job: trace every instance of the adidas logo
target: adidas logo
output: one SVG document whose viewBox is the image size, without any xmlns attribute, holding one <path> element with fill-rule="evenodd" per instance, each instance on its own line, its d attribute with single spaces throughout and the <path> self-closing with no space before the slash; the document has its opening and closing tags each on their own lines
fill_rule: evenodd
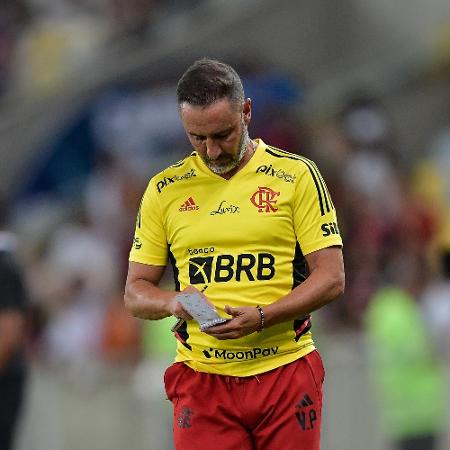
<svg viewBox="0 0 450 450">
<path fill-rule="evenodd" d="M 199 206 L 197 206 L 193 198 L 191 197 L 190 196 L 188 200 L 187 200 L 180 206 L 179 211 L 181 212 L 197 210 L 199 209 Z"/>
<path fill-rule="evenodd" d="M 302 400 L 297 404 L 297 408 L 299 408 L 299 409 L 307 407 L 313 405 L 313 401 L 311 399 L 308 394 L 305 394 Z"/>
</svg>

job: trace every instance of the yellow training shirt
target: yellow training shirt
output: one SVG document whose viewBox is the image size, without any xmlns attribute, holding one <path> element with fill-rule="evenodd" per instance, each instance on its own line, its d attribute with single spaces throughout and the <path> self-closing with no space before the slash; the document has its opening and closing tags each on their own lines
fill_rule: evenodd
<svg viewBox="0 0 450 450">
<path fill-rule="evenodd" d="M 146 264 L 165 266 L 169 259 L 173 265 L 177 290 L 193 285 L 200 290 L 207 286 L 205 294 L 216 307 L 220 315 L 226 317 L 224 306 L 264 306 L 274 302 L 288 293 L 308 276 L 304 255 L 331 246 L 342 245 L 333 204 L 326 186 L 315 164 L 306 158 L 274 148 L 260 140 L 254 155 L 244 167 L 228 181 L 210 171 L 196 152 L 152 178 L 143 197 L 137 219 L 134 241 L 129 261 Z M 236 376 L 250 376 L 265 372 L 293 361 L 313 350 L 314 346 L 310 331 L 310 316 L 286 322 L 235 340 L 218 340 L 202 332 L 195 321 L 190 321 L 175 333 L 178 340 L 176 361 L 181 361 L 198 371 Z"/>
</svg>

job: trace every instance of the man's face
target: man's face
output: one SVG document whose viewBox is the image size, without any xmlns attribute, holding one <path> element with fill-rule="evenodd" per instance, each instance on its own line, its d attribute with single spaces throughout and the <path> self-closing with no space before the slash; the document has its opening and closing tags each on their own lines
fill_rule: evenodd
<svg viewBox="0 0 450 450">
<path fill-rule="evenodd" d="M 210 170 L 218 174 L 225 174 L 238 167 L 248 147 L 249 139 L 247 128 L 251 115 L 251 103 L 248 98 L 239 109 L 227 99 L 223 99 L 205 107 L 194 106 L 184 102 L 180 108 L 181 120 L 191 143 Z"/>
</svg>

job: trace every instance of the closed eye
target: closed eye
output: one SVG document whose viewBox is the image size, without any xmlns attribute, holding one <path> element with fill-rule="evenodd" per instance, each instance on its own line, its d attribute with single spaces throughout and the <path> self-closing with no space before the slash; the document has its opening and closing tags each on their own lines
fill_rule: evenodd
<svg viewBox="0 0 450 450">
<path fill-rule="evenodd" d="M 205 136 L 190 134 L 191 138 L 197 142 L 203 142 L 206 138 Z"/>
<path fill-rule="evenodd" d="M 222 133 L 214 135 L 213 134 L 213 138 L 216 139 L 220 140 L 221 139 L 226 139 L 230 134 L 230 132 L 224 132 L 226 133 Z"/>
<path fill-rule="evenodd" d="M 231 134 L 233 130 L 231 129 L 227 129 L 211 135 L 211 138 L 215 140 L 223 140 L 228 138 Z M 203 142 L 208 138 L 205 136 L 201 135 L 197 135 L 193 133 L 189 133 L 192 139 L 197 142 Z"/>
</svg>

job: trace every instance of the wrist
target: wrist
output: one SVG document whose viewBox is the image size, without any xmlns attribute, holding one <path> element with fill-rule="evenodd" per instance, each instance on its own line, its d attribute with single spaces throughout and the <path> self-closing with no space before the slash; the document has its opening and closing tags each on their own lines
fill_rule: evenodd
<svg viewBox="0 0 450 450">
<path fill-rule="evenodd" d="M 265 327 L 266 323 L 265 324 L 266 320 L 265 314 L 261 306 L 257 305 L 256 308 L 258 310 L 260 318 L 260 322 L 257 332 L 261 332 Z"/>
<path fill-rule="evenodd" d="M 176 316 L 176 313 L 178 304 L 177 295 L 181 294 L 179 292 L 169 292 L 166 298 L 165 305 L 166 312 L 168 316 Z"/>
</svg>

